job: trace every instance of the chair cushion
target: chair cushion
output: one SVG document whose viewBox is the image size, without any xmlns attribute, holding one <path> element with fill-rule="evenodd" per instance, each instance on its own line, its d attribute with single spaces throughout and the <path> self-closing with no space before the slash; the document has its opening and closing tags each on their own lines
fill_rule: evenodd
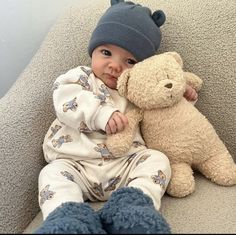
<svg viewBox="0 0 236 235">
<path fill-rule="evenodd" d="M 235 224 L 236 213 L 235 209 L 236 205 L 235 195 L 236 191 L 235 187 L 231 187 L 227 188 L 216 185 L 199 174 L 195 174 L 196 182 L 196 190 L 193 194 L 183 198 L 176 199 L 165 194 L 162 200 L 161 212 L 171 226 L 172 233 L 183 234 L 193 234 L 197 233 L 202 234 L 206 234 L 210 233 L 215 234 L 230 234 L 236 232 L 236 222 Z M 32 233 L 42 222 L 42 214 L 40 212 L 25 230 L 24 233 Z M 89 204 L 96 210 L 100 209 L 103 205 L 103 202 L 94 202 Z"/>
</svg>

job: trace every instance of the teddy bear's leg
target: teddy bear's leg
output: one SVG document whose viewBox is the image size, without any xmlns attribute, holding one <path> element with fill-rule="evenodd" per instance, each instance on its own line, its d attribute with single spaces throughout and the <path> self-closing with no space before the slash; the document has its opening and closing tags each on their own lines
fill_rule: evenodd
<svg viewBox="0 0 236 235">
<path fill-rule="evenodd" d="M 192 193 L 195 189 L 195 181 L 193 176 L 193 172 L 190 165 L 186 163 L 174 163 L 176 164 L 171 164 L 171 178 L 167 188 L 167 193 L 172 196 L 175 197 L 184 197 Z"/>
<path fill-rule="evenodd" d="M 216 155 L 215 156 L 210 158 L 197 166 L 197 169 L 204 175 L 212 181 L 220 185 L 225 186 L 231 186 L 236 184 L 236 165 L 228 151 L 225 152 L 227 153 Z"/>
<path fill-rule="evenodd" d="M 160 212 L 155 209 L 152 199 L 141 191 L 140 189 L 132 187 L 123 187 L 113 192 L 109 200 L 105 204 L 98 212 L 100 216 L 103 227 L 107 232 L 109 234 L 170 234 L 171 232 L 170 228 L 168 224 Z"/>
<path fill-rule="evenodd" d="M 106 234 L 106 230 L 103 230 L 101 222 L 99 217 L 94 210 L 90 207 L 88 203 L 67 202 L 59 206 L 53 211 L 48 215 L 42 224 L 33 234 Z"/>
</svg>

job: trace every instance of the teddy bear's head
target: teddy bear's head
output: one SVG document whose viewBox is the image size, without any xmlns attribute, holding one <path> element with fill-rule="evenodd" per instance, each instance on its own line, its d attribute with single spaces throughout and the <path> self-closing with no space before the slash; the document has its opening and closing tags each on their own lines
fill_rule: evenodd
<svg viewBox="0 0 236 235">
<path fill-rule="evenodd" d="M 125 97 L 130 101 L 137 106 L 142 109 L 153 109 L 160 108 L 169 107 L 173 105 L 179 101 L 183 96 L 185 90 L 186 84 L 186 80 L 184 77 L 184 73 L 182 69 L 183 65 L 182 59 L 178 53 L 174 52 L 168 52 L 161 54 L 152 56 L 136 64 L 130 69 L 125 70 L 118 79 L 117 89 L 121 96 Z"/>
</svg>

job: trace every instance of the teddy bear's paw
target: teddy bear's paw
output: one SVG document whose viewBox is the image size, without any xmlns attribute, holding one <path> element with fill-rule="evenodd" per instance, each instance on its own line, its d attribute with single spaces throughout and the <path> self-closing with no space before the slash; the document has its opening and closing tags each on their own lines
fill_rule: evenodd
<svg viewBox="0 0 236 235">
<path fill-rule="evenodd" d="M 127 153 L 130 147 L 130 143 L 129 145 L 128 142 L 121 138 L 121 136 L 116 134 L 117 135 L 113 135 L 109 136 L 108 137 L 105 143 L 105 144 L 109 152 L 115 157 L 120 157 L 126 154 Z"/>
<path fill-rule="evenodd" d="M 193 193 L 195 189 L 195 182 L 191 180 L 183 182 L 179 181 L 178 183 L 176 182 L 170 182 L 167 188 L 167 192 L 170 196 L 180 198 L 187 196 Z"/>
<path fill-rule="evenodd" d="M 236 185 L 236 166 L 235 164 L 230 167 L 228 167 L 226 171 L 219 173 L 221 174 L 215 174 L 211 177 L 211 181 L 215 182 L 216 184 L 224 186 L 231 186 Z"/>
<path fill-rule="evenodd" d="M 133 132 L 137 127 L 142 120 L 143 118 L 143 110 L 139 110 L 141 109 L 135 107 L 130 110 L 125 114 L 128 119 L 128 127 L 126 127 L 125 132 L 126 130 L 127 134 L 129 134 L 133 133 Z"/>
<path fill-rule="evenodd" d="M 130 122 L 128 123 L 133 122 L 136 124 L 140 122 L 143 118 L 143 111 L 138 108 L 134 108 L 130 110 L 126 115 L 129 121 Z"/>
<path fill-rule="evenodd" d="M 167 189 L 167 193 L 171 196 L 176 197 L 180 197 L 178 198 L 184 197 L 194 192 L 195 188 L 195 181 L 193 175 L 193 170 L 192 172 L 191 166 L 186 163 L 174 163 L 176 164 L 171 164 L 172 175 L 169 183 Z"/>
<path fill-rule="evenodd" d="M 232 157 L 226 149 L 226 153 L 224 154 L 215 155 L 215 156 L 208 159 L 208 160 L 197 166 L 199 170 L 205 177 L 209 179 L 213 182 L 219 185 L 226 186 L 231 186 L 236 185 L 236 165 Z"/>
</svg>

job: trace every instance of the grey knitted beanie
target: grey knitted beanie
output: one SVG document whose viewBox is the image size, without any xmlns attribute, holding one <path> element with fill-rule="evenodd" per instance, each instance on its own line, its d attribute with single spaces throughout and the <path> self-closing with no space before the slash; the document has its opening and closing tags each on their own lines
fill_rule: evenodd
<svg viewBox="0 0 236 235">
<path fill-rule="evenodd" d="M 159 27 L 163 25 L 165 21 L 165 15 L 163 11 L 159 10 L 156 11 L 152 14 L 151 10 L 138 4 L 134 4 L 133 2 L 125 2 L 121 0 L 111 0 L 111 7 L 107 9 L 107 10 L 98 22 L 96 27 L 91 36 L 88 48 L 89 55 L 91 56 L 94 49 L 99 46 L 105 44 L 113 44 L 121 47 L 129 51 L 138 61 L 142 61 L 142 60 L 155 54 L 160 45 L 161 39 L 161 32 Z"/>
</svg>

